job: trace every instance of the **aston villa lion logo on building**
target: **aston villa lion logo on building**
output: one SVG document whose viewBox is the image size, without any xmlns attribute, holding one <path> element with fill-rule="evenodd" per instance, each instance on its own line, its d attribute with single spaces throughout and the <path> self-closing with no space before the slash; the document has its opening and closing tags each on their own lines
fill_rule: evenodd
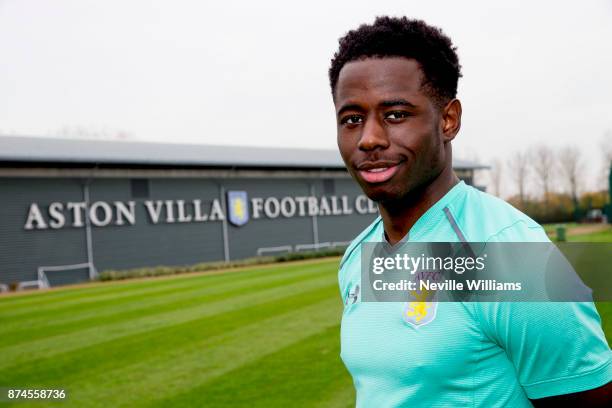
<svg viewBox="0 0 612 408">
<path fill-rule="evenodd" d="M 241 226 L 245 224 L 249 221 L 249 212 L 247 192 L 245 191 L 227 191 L 228 219 L 230 223 L 236 226 Z"/>
</svg>

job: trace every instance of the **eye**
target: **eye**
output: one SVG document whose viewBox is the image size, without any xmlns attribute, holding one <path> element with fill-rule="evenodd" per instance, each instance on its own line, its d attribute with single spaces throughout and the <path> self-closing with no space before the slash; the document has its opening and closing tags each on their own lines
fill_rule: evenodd
<svg viewBox="0 0 612 408">
<path fill-rule="evenodd" d="M 388 119 L 393 122 L 396 121 L 400 121 L 405 118 L 409 117 L 411 115 L 407 112 L 403 111 L 390 111 L 392 112 L 387 112 L 385 115 L 385 119 Z"/>
<path fill-rule="evenodd" d="M 341 125 L 355 125 L 360 124 L 363 120 L 362 116 L 358 115 L 348 115 L 344 117 L 343 117 L 340 122 Z"/>
</svg>

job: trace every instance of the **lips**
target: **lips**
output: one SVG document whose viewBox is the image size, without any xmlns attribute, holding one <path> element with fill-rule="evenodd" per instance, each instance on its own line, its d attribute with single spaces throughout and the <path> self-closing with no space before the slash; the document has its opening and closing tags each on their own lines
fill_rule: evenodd
<svg viewBox="0 0 612 408">
<path fill-rule="evenodd" d="M 382 163 L 373 163 L 364 165 L 359 167 L 358 171 L 361 177 L 368 183 L 382 183 L 387 181 L 394 176 L 397 171 L 399 167 L 400 163 L 395 163 L 386 162 Z"/>
</svg>

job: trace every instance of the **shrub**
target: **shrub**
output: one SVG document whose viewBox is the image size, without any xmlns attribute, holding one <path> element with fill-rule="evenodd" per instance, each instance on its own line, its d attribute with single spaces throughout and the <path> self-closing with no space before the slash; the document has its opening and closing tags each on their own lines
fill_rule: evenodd
<svg viewBox="0 0 612 408">
<path fill-rule="evenodd" d="M 100 281 L 122 280 L 127 279 L 148 277 L 165 276 L 178 274 L 209 271 L 256 265 L 302 260 L 343 255 L 345 248 L 338 248 L 326 249 L 317 251 L 303 252 L 297 252 L 274 256 L 266 256 L 249 258 L 227 262 L 220 261 L 199 263 L 194 265 L 166 266 L 145 267 L 122 270 L 105 270 L 99 274 L 97 279 Z"/>
</svg>

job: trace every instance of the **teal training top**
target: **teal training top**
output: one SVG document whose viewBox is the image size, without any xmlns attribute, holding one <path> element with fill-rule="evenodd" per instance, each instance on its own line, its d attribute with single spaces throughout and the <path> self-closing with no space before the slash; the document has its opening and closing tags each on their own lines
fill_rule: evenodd
<svg viewBox="0 0 612 408">
<path fill-rule="evenodd" d="M 344 306 L 341 328 L 341 357 L 353 379 L 356 392 L 357 407 L 530 407 L 530 399 L 577 392 L 599 387 L 612 380 L 612 353 L 606 341 L 595 306 L 589 302 L 516 302 L 482 303 L 444 302 L 427 304 L 424 317 L 417 322 L 408 316 L 407 303 L 360 302 L 360 243 L 365 242 L 381 242 L 384 238 L 383 220 L 379 217 L 349 245 L 340 264 L 339 283 Z M 549 242 L 548 238 L 540 225 L 505 202 L 460 182 L 418 219 L 404 240 L 426 242 Z"/>
</svg>

